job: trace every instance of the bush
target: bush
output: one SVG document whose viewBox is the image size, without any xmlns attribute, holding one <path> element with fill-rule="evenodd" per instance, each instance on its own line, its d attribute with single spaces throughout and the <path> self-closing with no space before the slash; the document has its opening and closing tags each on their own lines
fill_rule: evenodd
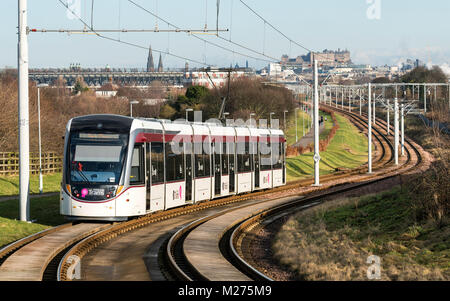
<svg viewBox="0 0 450 301">
<path fill-rule="evenodd" d="M 427 219 L 431 220 L 439 227 L 443 227 L 449 222 L 450 204 L 449 196 L 450 194 L 449 168 L 448 163 L 450 158 L 447 157 L 446 160 L 438 160 L 434 162 L 429 170 L 419 175 L 412 180 L 410 186 L 414 200 L 416 216 L 417 219 L 422 221 Z"/>
<path fill-rule="evenodd" d="M 268 120 L 271 112 L 275 113 L 274 119 L 280 119 L 280 127 L 282 124 L 283 112 L 286 110 L 293 114 L 294 110 L 294 104 L 295 100 L 291 91 L 283 87 L 273 86 L 264 84 L 261 80 L 244 77 L 230 81 L 230 92 L 228 96 L 228 86 L 226 83 L 222 88 L 211 90 L 210 94 L 202 99 L 202 107 L 205 118 L 217 118 L 224 97 L 227 97 L 225 104 L 224 111 L 231 113 L 227 118 L 240 119 L 245 121 L 249 119 L 250 113 L 255 113 L 255 120 L 264 119 Z"/>
<path fill-rule="evenodd" d="M 411 191 L 413 191 L 415 208 L 417 219 L 421 220 L 426 219 L 432 220 L 438 227 L 442 227 L 449 223 L 450 203 L 449 197 L 450 193 L 450 183 L 449 179 L 450 173 L 450 140 L 448 136 L 442 132 L 436 123 L 433 127 L 426 129 L 426 136 L 429 137 L 431 150 L 436 160 L 431 165 L 430 169 L 412 179 L 410 186 Z M 432 104 L 430 115 L 436 120 L 442 122 L 448 119 L 449 110 L 447 104 L 438 102 Z"/>
</svg>

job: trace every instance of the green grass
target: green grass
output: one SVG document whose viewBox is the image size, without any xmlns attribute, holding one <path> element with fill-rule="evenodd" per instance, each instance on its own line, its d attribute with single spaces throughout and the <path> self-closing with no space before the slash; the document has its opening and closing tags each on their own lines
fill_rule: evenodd
<svg viewBox="0 0 450 301">
<path fill-rule="evenodd" d="M 450 224 L 439 228 L 435 224 L 425 220 L 416 221 L 413 200 L 407 190 L 397 187 L 389 191 L 376 195 L 343 200 L 328 204 L 324 204 L 308 212 L 298 214 L 290 219 L 279 233 L 275 244 L 278 258 L 287 263 L 308 279 L 321 280 L 329 279 L 340 280 L 364 280 L 367 267 L 365 260 L 368 255 L 376 255 L 381 258 L 382 280 L 450 280 L 450 243 L 449 238 Z M 299 256 L 295 258 L 291 254 L 304 254 L 303 259 Z M 296 236 L 296 243 L 288 242 Z M 329 249 L 329 253 L 323 253 L 322 249 Z"/>
<path fill-rule="evenodd" d="M 0 196 L 19 195 L 19 176 L 8 176 L 6 177 L 0 177 Z M 60 189 L 61 177 L 61 173 L 56 173 L 50 174 L 43 175 L 43 192 L 58 192 Z M 30 193 L 39 193 L 39 175 L 30 175 Z"/>
<path fill-rule="evenodd" d="M 34 198 L 30 200 L 30 218 L 36 222 L 32 223 L 23 222 L 18 220 L 19 214 L 19 200 L 9 200 L 0 202 L 0 246 L 7 244 L 16 240 L 27 236 L 45 229 L 54 226 L 64 223 L 64 219 L 59 212 L 59 196 L 52 196 L 50 197 Z"/>
<path fill-rule="evenodd" d="M 319 111 L 319 116 L 323 116 L 324 124 L 324 130 L 320 133 L 319 138 L 319 140 L 322 140 L 327 138 L 333 126 L 333 122 L 332 118 L 330 114 L 322 111 Z M 325 120 L 326 119 L 328 120 Z"/>
<path fill-rule="evenodd" d="M 339 127 L 338 131 L 330 143 L 326 151 L 320 153 L 321 158 L 320 165 L 320 174 L 325 175 L 333 172 L 338 168 L 350 169 L 355 168 L 367 162 L 367 150 L 368 144 L 366 136 L 362 133 L 347 119 L 339 114 L 335 114 Z M 314 166 L 313 153 L 307 153 L 297 157 L 287 158 L 287 180 L 291 181 L 311 177 L 314 172 Z M 328 121 L 327 127 L 332 127 L 332 122 L 331 117 L 327 117 Z"/>
<path fill-rule="evenodd" d="M 297 114 L 297 135 L 299 140 L 308 133 L 309 128 L 311 120 L 310 116 L 306 113 L 298 109 Z M 287 129 L 285 135 L 286 135 L 287 145 L 291 145 L 296 142 L 295 117 L 288 121 Z M 324 139 L 327 137 L 333 126 L 333 122 L 330 114 L 319 110 L 319 115 L 324 117 L 325 128 L 320 135 L 320 139 Z M 303 131 L 303 122 L 302 118 L 304 118 L 304 134 Z M 325 117 L 327 119 L 325 122 Z"/>
<path fill-rule="evenodd" d="M 302 136 L 307 134 L 307 130 L 311 121 L 311 120 L 310 116 L 306 113 L 300 110 L 297 110 L 297 135 L 300 140 Z M 289 120 L 287 127 L 286 133 L 285 134 L 287 142 L 287 145 L 291 145 L 295 143 L 296 134 L 295 123 L 295 117 L 294 117 Z M 303 124 L 305 132 L 303 134 Z M 303 122 L 303 118 L 304 120 L 304 125 Z"/>
</svg>

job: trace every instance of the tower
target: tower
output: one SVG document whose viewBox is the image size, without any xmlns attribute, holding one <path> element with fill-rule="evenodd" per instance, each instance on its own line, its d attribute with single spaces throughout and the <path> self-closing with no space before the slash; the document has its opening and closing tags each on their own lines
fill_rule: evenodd
<svg viewBox="0 0 450 301">
<path fill-rule="evenodd" d="M 147 63 L 147 72 L 153 72 L 155 71 L 154 67 L 154 63 L 153 59 L 151 46 L 150 45 L 149 51 Z"/>
<path fill-rule="evenodd" d="M 160 72 L 163 72 L 162 56 L 161 54 L 160 54 L 158 66 L 158 70 L 156 71 Z"/>
</svg>

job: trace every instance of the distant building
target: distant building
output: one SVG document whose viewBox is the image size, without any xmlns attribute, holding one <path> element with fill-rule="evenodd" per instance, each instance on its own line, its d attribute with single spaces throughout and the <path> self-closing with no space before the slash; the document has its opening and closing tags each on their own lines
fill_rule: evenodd
<svg viewBox="0 0 450 301">
<path fill-rule="evenodd" d="M 224 86 L 227 82 L 228 78 L 228 71 L 219 69 L 211 69 L 207 71 L 209 72 L 203 71 L 191 71 L 186 73 L 186 84 L 203 86 L 207 88 L 212 89 L 215 87 L 219 88 Z M 230 74 L 231 80 L 249 75 L 243 70 L 233 71 Z"/>
<path fill-rule="evenodd" d="M 347 50 L 342 50 L 342 52 L 339 48 L 337 51 L 328 50 L 326 48 L 323 52 L 319 53 L 312 53 L 310 52 L 307 56 L 309 63 L 312 63 L 315 59 L 321 64 L 330 65 L 330 66 L 346 64 L 351 64 L 350 52 Z"/>
<path fill-rule="evenodd" d="M 145 105 L 156 105 L 165 103 L 168 100 L 166 99 L 144 99 L 142 100 Z"/>
<path fill-rule="evenodd" d="M 285 68 L 293 70 L 294 69 L 298 69 L 302 70 L 304 69 L 308 69 L 314 60 L 316 59 L 322 66 L 333 67 L 352 64 L 350 53 L 348 50 L 340 50 L 334 51 L 325 49 L 322 53 L 315 53 L 309 52 L 308 54 L 294 58 L 290 58 L 286 54 L 281 57 L 280 64 Z"/>
<path fill-rule="evenodd" d="M 338 67 L 336 68 L 335 68 L 329 71 L 330 74 L 340 74 L 349 73 L 353 71 L 353 68 L 347 67 Z"/>
<path fill-rule="evenodd" d="M 415 68 L 416 63 L 417 62 L 410 59 L 407 59 L 402 65 L 401 70 L 405 72 L 411 70 Z"/>
<path fill-rule="evenodd" d="M 155 71 L 154 66 L 154 62 L 153 60 L 152 49 L 150 45 L 149 51 L 147 63 L 147 72 L 153 72 Z"/>
<path fill-rule="evenodd" d="M 418 67 L 423 67 L 427 65 L 422 61 L 418 59 L 417 58 L 414 65 L 416 69 Z"/>
<path fill-rule="evenodd" d="M 107 98 L 114 97 L 117 95 L 118 91 L 118 86 L 110 83 L 104 84 L 101 88 L 97 89 L 95 93 L 97 97 Z"/>
<path fill-rule="evenodd" d="M 269 63 L 268 70 L 268 74 L 270 77 L 274 77 L 281 76 L 282 72 L 282 66 L 281 64 L 273 63 Z"/>
<path fill-rule="evenodd" d="M 162 57 L 161 52 L 160 54 L 158 66 L 158 72 L 163 72 L 163 68 Z"/>
<path fill-rule="evenodd" d="M 399 72 L 399 67 L 397 66 L 390 66 L 390 73 L 395 73 Z"/>
</svg>

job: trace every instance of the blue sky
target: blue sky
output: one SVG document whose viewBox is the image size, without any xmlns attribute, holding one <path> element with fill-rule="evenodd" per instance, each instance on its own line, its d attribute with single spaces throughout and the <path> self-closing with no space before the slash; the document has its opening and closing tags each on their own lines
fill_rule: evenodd
<svg viewBox="0 0 450 301">
<path fill-rule="evenodd" d="M 395 64 L 407 58 L 418 58 L 426 62 L 441 65 L 450 63 L 450 40 L 448 36 L 450 29 L 450 1 L 440 0 L 347 0 L 343 1 L 329 0 L 304 1 L 299 0 L 245 0 L 246 3 L 293 40 L 315 51 L 326 49 L 350 49 L 354 63 L 365 63 L 374 65 Z M 30 67 L 66 67 L 75 62 L 85 67 L 101 67 L 107 65 L 114 67 L 146 67 L 147 51 L 106 40 L 90 35 L 51 33 L 31 33 L 29 37 L 30 51 Z M 282 54 L 298 55 L 305 54 L 305 50 L 294 45 L 273 30 L 251 12 L 238 0 L 220 0 L 219 27 L 231 29 L 230 33 L 222 33 L 223 37 L 234 41 L 275 58 L 280 58 Z M 210 64 L 224 66 L 237 63 L 242 66 L 248 59 L 251 66 L 262 67 L 266 62 L 248 58 L 216 48 L 192 37 L 185 33 L 112 33 L 111 37 L 161 50 Z M 216 28 L 216 0 L 132 0 L 181 28 L 202 29 L 207 19 L 207 28 Z M 154 17 L 131 4 L 128 0 L 94 0 L 94 27 L 98 29 L 153 29 L 157 23 Z M 29 14 L 29 28 L 52 29 L 68 28 L 77 29 L 84 27 L 78 20 L 68 18 L 66 9 L 56 0 L 28 0 Z M 17 1 L 1 0 L 0 5 L 0 19 L 1 25 L 0 68 L 7 66 L 16 66 L 17 48 Z M 210 35 L 201 35 L 206 39 L 233 50 L 254 56 L 258 55 Z M 81 17 L 90 22 L 91 0 L 79 0 Z M 185 61 L 163 54 L 164 67 L 183 67 Z M 368 10 L 380 4 L 379 19 L 368 18 Z M 158 19 L 158 28 L 167 29 L 168 25 Z M 156 62 L 159 55 L 155 52 Z"/>
</svg>

